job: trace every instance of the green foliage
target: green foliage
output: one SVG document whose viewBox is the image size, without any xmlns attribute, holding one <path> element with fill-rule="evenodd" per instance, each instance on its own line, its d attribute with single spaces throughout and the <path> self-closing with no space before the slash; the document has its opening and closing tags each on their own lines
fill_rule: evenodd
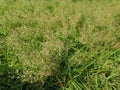
<svg viewBox="0 0 120 90">
<path fill-rule="evenodd" d="M 120 7 L 120 1 L 116 0 L 62 0 L 60 1 L 52 0 L 2 0 L 0 2 L 0 90 L 119 90 L 120 86 L 120 24 L 120 13 L 119 15 Z"/>
</svg>

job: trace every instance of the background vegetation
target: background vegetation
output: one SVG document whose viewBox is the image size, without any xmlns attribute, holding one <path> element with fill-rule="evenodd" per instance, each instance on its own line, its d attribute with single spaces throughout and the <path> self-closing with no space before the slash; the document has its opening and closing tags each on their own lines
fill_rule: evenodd
<svg viewBox="0 0 120 90">
<path fill-rule="evenodd" d="M 119 90 L 120 88 L 120 0 L 0 0 L 0 90 Z"/>
</svg>

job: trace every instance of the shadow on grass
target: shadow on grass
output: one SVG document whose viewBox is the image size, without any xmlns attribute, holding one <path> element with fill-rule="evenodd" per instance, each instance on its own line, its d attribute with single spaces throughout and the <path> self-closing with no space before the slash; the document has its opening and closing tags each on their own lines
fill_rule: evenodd
<svg viewBox="0 0 120 90">
<path fill-rule="evenodd" d="M 18 77 L 20 76 L 13 72 L 15 70 L 7 66 L 0 66 L 2 70 L 2 67 L 3 68 L 9 71 L 2 72 L 2 71 L 1 69 L 0 71 L 1 71 L 0 76 L 0 90 L 59 90 L 59 87 L 53 83 L 55 83 L 58 81 L 54 81 L 57 80 L 56 77 L 54 79 L 52 75 L 47 78 L 44 85 L 43 85 L 41 81 L 31 82 L 33 83 L 29 82 L 24 81 L 26 82 L 22 82 L 20 78 Z M 54 80 L 52 80 L 53 78 Z"/>
<path fill-rule="evenodd" d="M 0 55 L 0 90 L 58 90 L 55 85 L 51 85 L 55 82 L 51 79 L 57 80 L 53 78 L 52 79 L 52 75 L 48 77 L 45 81 L 45 82 L 44 86 L 41 81 L 31 82 L 33 83 L 29 82 L 25 82 L 27 81 L 23 82 L 21 79 L 21 75 L 23 75 L 22 71 L 23 73 L 22 69 L 17 67 L 17 68 L 13 66 L 9 67 L 11 66 L 7 64 L 10 64 L 8 63 L 6 58 L 4 54 L 1 52 Z M 51 83 L 49 80 L 49 79 L 52 81 Z"/>
<path fill-rule="evenodd" d="M 58 67 L 56 71 L 52 71 L 52 74 L 46 78 L 44 85 L 43 85 L 41 81 L 31 82 L 33 83 L 29 82 L 22 82 L 20 76 L 20 72 L 21 72 L 22 75 L 22 70 L 20 71 L 17 72 L 19 73 L 16 73 L 16 68 L 12 68 L 8 66 L 10 65 L 5 64 L 7 65 L 2 64 L 1 66 L 0 64 L 0 90 L 61 90 L 61 88 L 63 88 L 66 84 L 68 77 L 66 71 L 67 73 L 68 64 L 67 66 L 68 61 L 67 61 L 69 57 L 68 58 L 69 54 L 69 53 L 64 52 L 62 56 L 61 58 L 60 56 L 61 61 L 58 65 Z M 3 59 L 1 58 L 0 58 L 1 61 Z"/>
</svg>

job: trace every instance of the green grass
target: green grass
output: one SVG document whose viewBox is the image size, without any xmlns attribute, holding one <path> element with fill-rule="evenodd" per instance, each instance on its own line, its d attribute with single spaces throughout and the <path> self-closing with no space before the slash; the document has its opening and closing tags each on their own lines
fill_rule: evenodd
<svg viewBox="0 0 120 90">
<path fill-rule="evenodd" d="M 120 88 L 120 11 L 120 0 L 60 0 L 62 1 L 56 0 L 0 0 L 0 90 L 119 90 Z"/>
</svg>

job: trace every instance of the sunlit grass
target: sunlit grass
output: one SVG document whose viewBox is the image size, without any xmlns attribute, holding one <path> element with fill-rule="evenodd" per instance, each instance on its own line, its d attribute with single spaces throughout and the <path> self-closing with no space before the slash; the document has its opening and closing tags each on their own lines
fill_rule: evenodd
<svg viewBox="0 0 120 90">
<path fill-rule="evenodd" d="M 8 89 L 13 90 L 59 90 L 118 90 L 120 87 L 120 12 L 120 1 L 116 0 L 95 0 L 97 1 L 89 0 L 35 0 L 1 0 L 0 3 L 0 69 L 0 90 L 4 90 Z"/>
</svg>

